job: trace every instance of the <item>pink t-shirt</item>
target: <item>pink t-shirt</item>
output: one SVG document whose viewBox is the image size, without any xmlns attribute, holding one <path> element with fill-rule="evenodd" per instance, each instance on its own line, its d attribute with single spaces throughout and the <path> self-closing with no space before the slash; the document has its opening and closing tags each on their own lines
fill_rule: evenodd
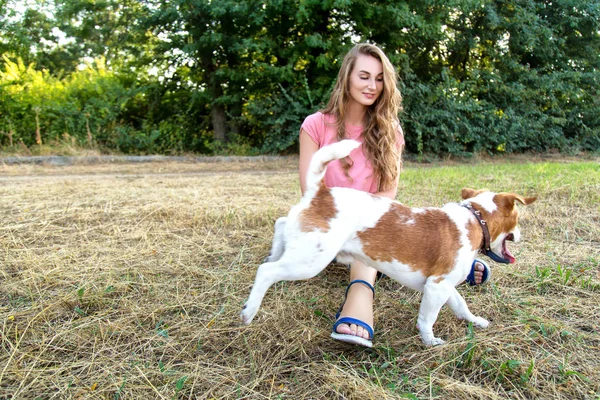
<svg viewBox="0 0 600 400">
<path fill-rule="evenodd" d="M 348 179 L 343 170 L 339 160 L 335 160 L 328 164 L 325 179 L 325 183 L 327 187 L 347 187 L 375 194 L 378 190 L 378 182 L 373 173 L 373 168 L 370 162 L 364 154 L 361 146 L 350 153 L 353 164 L 348 173 L 352 179 Z M 316 112 L 305 119 L 301 127 L 312 139 L 320 148 L 332 143 L 337 142 L 337 135 L 335 122 L 335 118 L 333 115 Z M 364 127 L 346 124 L 346 135 L 348 139 L 353 139 L 362 143 L 364 138 L 360 137 Z M 397 140 L 397 147 L 404 146 L 404 140 L 402 130 L 398 125 Z"/>
</svg>

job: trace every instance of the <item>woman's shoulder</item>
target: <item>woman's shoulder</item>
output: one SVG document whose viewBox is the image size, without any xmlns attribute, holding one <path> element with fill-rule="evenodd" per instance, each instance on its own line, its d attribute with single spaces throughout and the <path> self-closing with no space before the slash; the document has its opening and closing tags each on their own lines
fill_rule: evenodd
<svg viewBox="0 0 600 400">
<path fill-rule="evenodd" d="M 307 116 L 304 120 L 301 126 L 307 132 L 311 133 L 322 130 L 324 125 L 323 120 L 323 116 L 321 112 L 317 112 Z"/>
<path fill-rule="evenodd" d="M 307 116 L 304 121 L 302 125 L 304 127 L 311 127 L 315 129 L 323 130 L 335 126 L 335 117 L 330 114 L 326 114 L 321 111 L 318 111 L 314 113 Z"/>
<path fill-rule="evenodd" d="M 331 123 L 335 121 L 335 117 L 330 114 L 326 114 L 321 111 L 318 111 L 314 113 L 309 115 L 305 118 L 305 121 L 317 122 L 330 124 Z"/>
<path fill-rule="evenodd" d="M 335 141 L 336 131 L 335 118 L 332 119 L 332 116 L 321 111 L 318 111 L 306 117 L 301 127 L 301 131 L 305 131 L 320 147 Z"/>
</svg>

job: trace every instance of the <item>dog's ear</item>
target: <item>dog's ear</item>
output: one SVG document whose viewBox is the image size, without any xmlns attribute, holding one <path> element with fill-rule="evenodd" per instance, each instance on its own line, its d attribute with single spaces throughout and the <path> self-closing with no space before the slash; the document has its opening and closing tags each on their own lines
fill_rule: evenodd
<svg viewBox="0 0 600 400">
<path fill-rule="evenodd" d="M 499 207 L 502 211 L 509 212 L 514 209 L 515 203 L 517 201 L 524 205 L 528 205 L 534 202 L 538 197 L 524 197 L 517 194 L 511 193 L 500 193 L 495 196 L 494 201 Z"/>
<path fill-rule="evenodd" d="M 473 190 L 475 189 L 467 188 L 463 188 L 461 191 L 461 196 L 463 200 L 469 199 L 474 197 L 481 193 L 488 191 L 486 190 L 488 189 Z"/>
<path fill-rule="evenodd" d="M 532 203 L 537 200 L 537 197 L 527 197 L 517 196 L 516 199 L 518 201 L 522 204 L 524 205 L 528 205 Z"/>
</svg>

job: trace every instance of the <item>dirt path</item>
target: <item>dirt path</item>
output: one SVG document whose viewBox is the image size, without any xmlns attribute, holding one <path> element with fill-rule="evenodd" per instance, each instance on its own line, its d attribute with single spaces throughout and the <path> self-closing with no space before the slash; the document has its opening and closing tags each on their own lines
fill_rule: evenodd
<svg viewBox="0 0 600 400">
<path fill-rule="evenodd" d="M 204 176 L 233 173 L 238 174 L 274 174 L 291 171 L 297 171 L 297 157 L 274 157 L 269 159 L 265 158 L 247 158 L 225 159 L 220 161 L 213 159 L 209 162 L 189 161 L 178 161 L 171 158 L 162 161 L 108 162 L 99 162 L 72 164 L 39 164 L 34 162 L 17 164 L 8 164 L 0 162 L 0 182 L 12 182 L 22 180 L 45 179 L 106 179 L 119 178 L 128 179 L 154 176 L 161 177 Z"/>
<path fill-rule="evenodd" d="M 113 179 L 128 179 L 126 180 L 142 179 L 152 177 L 163 177 L 167 178 L 171 177 L 196 176 L 213 176 L 222 174 L 251 175 L 274 175 L 289 172 L 289 170 L 266 170 L 237 171 L 228 170 L 200 171 L 191 171 L 172 173 L 133 173 L 127 174 L 123 173 L 105 174 L 107 173 L 71 174 L 47 175 L 26 175 L 0 176 L 0 182 L 11 182 L 41 180 L 70 180 L 81 179 L 90 180 Z"/>
<path fill-rule="evenodd" d="M 94 155 L 92 156 L 29 156 L 23 157 L 13 156 L 0 158 L 0 164 L 13 165 L 24 165 L 28 164 L 43 165 L 52 165 L 59 166 L 89 164 L 116 163 L 139 163 L 162 162 L 191 162 L 214 163 L 251 162 L 279 161 L 287 158 L 282 156 L 255 156 L 251 157 L 237 156 L 164 156 L 160 155 L 138 156 L 130 156 Z"/>
</svg>

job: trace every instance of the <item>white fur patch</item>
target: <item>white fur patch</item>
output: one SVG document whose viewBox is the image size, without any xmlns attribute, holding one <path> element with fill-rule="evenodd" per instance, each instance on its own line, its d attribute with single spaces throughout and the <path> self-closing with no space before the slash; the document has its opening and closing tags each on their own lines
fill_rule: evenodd
<svg viewBox="0 0 600 400">
<path fill-rule="evenodd" d="M 478 195 L 474 198 L 469 200 L 480 205 L 485 210 L 490 213 L 494 212 L 498 209 L 496 203 L 492 200 L 494 200 L 495 193 L 489 192 L 483 192 Z"/>
</svg>

